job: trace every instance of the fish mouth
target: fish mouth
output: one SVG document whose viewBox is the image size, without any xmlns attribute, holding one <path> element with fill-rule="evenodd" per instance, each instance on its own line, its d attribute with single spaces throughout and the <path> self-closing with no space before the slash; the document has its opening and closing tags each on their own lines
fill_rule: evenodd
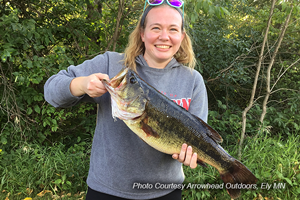
<svg viewBox="0 0 300 200">
<path fill-rule="evenodd" d="M 114 77 L 109 81 L 105 79 L 101 80 L 103 84 L 111 96 L 112 114 L 113 118 L 117 117 L 122 120 L 128 120 L 139 117 L 142 113 L 133 111 L 133 110 L 129 111 L 129 107 L 136 102 L 140 101 L 140 97 L 138 96 L 132 99 L 123 99 L 121 94 L 126 90 L 127 83 L 127 79 L 126 77 L 128 73 L 129 69 L 125 68 L 122 70 Z"/>
<path fill-rule="evenodd" d="M 122 70 L 114 77 L 109 81 L 105 79 L 103 79 L 101 80 L 106 89 L 108 90 L 110 94 L 115 93 L 115 91 L 120 90 L 122 90 L 126 85 L 126 79 L 123 78 L 125 78 L 127 73 L 129 69 L 130 68 L 125 68 Z"/>
<path fill-rule="evenodd" d="M 115 76 L 109 81 L 105 79 L 102 79 L 101 81 L 109 93 L 110 93 L 113 107 L 114 110 L 118 107 L 117 105 L 119 104 L 123 106 L 127 106 L 125 105 L 128 104 L 126 101 L 122 101 L 120 97 L 119 99 L 119 95 L 118 93 L 126 87 L 126 77 L 128 70 L 128 68 L 125 68 L 122 70 Z M 116 111 L 112 111 L 115 112 L 117 112 Z"/>
</svg>

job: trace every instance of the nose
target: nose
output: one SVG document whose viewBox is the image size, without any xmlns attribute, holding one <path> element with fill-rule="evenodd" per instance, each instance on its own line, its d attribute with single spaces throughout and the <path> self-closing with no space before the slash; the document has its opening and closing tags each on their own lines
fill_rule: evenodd
<svg viewBox="0 0 300 200">
<path fill-rule="evenodd" d="M 169 40 L 169 35 L 167 30 L 162 30 L 160 35 L 159 38 L 161 40 L 166 41 L 164 40 Z"/>
</svg>

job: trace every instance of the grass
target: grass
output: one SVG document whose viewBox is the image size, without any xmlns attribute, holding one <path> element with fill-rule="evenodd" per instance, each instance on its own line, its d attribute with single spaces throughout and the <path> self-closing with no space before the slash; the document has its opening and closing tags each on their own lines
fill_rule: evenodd
<svg viewBox="0 0 300 200">
<path fill-rule="evenodd" d="M 50 147 L 42 147 L 32 144 L 24 144 L 17 148 L 9 152 L 0 152 L 0 199 L 14 200 L 47 199 L 84 199 L 87 186 L 85 182 L 87 176 L 89 165 L 89 152 L 85 151 L 90 148 L 90 144 L 80 143 L 68 148 L 61 144 L 57 144 Z M 255 139 L 251 138 L 246 138 L 243 154 L 242 162 L 258 177 L 257 190 L 242 190 L 242 196 L 238 199 L 252 199 L 256 200 L 261 199 L 269 200 L 274 199 L 296 200 L 300 194 L 300 157 L 299 153 L 300 147 L 300 137 L 296 135 L 291 135 L 287 138 L 278 137 L 274 138 L 268 137 L 263 137 Z M 186 177 L 185 184 L 191 183 L 194 184 L 221 184 L 219 173 L 212 167 L 204 168 L 199 166 L 194 170 L 184 167 Z M 183 199 L 187 200 L 204 199 L 231 199 L 224 189 L 185 189 L 183 192 Z M 232 156 L 237 157 L 237 145 L 229 145 L 224 147 Z M 279 183 L 285 184 L 285 188 L 279 189 L 274 189 L 274 185 Z M 273 186 L 268 190 L 261 187 L 268 183 Z"/>
<path fill-rule="evenodd" d="M 254 139 L 250 138 L 247 138 L 244 148 L 242 161 L 255 175 L 258 179 L 256 190 L 248 190 L 246 189 L 242 191 L 242 196 L 238 199 L 275 199 L 295 200 L 299 199 L 300 191 L 300 156 L 299 152 L 300 148 L 300 137 L 298 136 L 292 135 L 285 139 L 280 136 L 276 138 L 266 137 Z M 192 170 L 188 168 L 185 168 L 185 173 L 187 177 L 184 183 L 195 183 L 204 184 L 208 183 L 215 184 L 221 184 L 220 176 L 216 169 L 210 166 L 206 169 L 199 166 L 198 165 L 197 170 Z M 219 199 L 230 200 L 229 196 L 225 190 L 215 189 L 205 190 L 188 190 L 184 191 L 184 199 Z M 225 149 L 231 149 L 230 154 L 237 158 L 238 145 L 225 147 Z M 279 189 L 275 189 L 279 183 L 285 184 L 285 188 Z M 265 187 L 267 183 L 271 186 L 269 190 Z"/>
<path fill-rule="evenodd" d="M 85 182 L 89 166 L 89 158 L 88 153 L 84 153 L 85 149 L 84 145 L 76 145 L 68 149 L 62 144 L 57 144 L 51 147 L 43 148 L 37 145 L 24 144 L 19 148 L 8 153 L 6 152 L 1 155 L 0 173 L 1 177 L 0 182 L 0 199 L 4 199 L 8 196 L 8 199 L 25 199 L 27 196 L 36 199 L 49 199 L 61 197 L 68 199 L 72 196 L 77 198 L 83 195 L 82 191 L 86 191 L 86 184 Z"/>
</svg>

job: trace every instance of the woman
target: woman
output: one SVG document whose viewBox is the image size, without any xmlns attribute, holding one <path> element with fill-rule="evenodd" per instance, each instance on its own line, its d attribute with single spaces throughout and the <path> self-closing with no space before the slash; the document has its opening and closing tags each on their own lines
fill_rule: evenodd
<svg viewBox="0 0 300 200">
<path fill-rule="evenodd" d="M 197 155 L 192 153 L 192 149 L 185 144 L 182 145 L 181 153 L 171 156 L 157 151 L 142 141 L 120 120 L 114 121 L 111 114 L 110 96 L 100 80 L 115 76 L 124 66 L 134 69 L 144 80 L 170 98 L 194 114 L 206 121 L 207 117 L 207 98 L 206 91 L 202 77 L 197 71 L 191 69 L 196 64 L 189 36 L 184 32 L 183 15 L 180 9 L 172 7 L 166 0 L 160 5 L 147 6 L 137 26 L 130 36 L 128 46 L 123 54 L 112 52 L 107 52 L 77 66 L 71 66 L 48 79 L 45 85 L 45 99 L 55 107 L 66 107 L 75 105 L 83 101 L 96 102 L 99 106 L 97 117 L 97 124 L 93 140 L 89 174 L 87 179 L 88 191 L 86 199 L 181 199 L 181 190 L 175 185 L 183 183 L 184 177 L 181 162 L 194 169 L 197 165 Z M 187 63 L 189 67 L 182 65 Z"/>
</svg>

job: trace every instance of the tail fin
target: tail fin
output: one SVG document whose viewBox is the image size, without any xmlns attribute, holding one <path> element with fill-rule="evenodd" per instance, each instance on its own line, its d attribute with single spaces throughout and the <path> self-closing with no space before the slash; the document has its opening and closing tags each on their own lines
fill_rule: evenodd
<svg viewBox="0 0 300 200">
<path fill-rule="evenodd" d="M 245 189 L 245 188 L 249 189 L 250 185 L 244 185 L 247 184 L 255 184 L 257 180 L 257 179 L 247 167 L 237 160 L 236 159 L 230 169 L 226 172 L 225 173 L 221 173 L 221 177 L 225 184 L 227 191 L 231 197 L 231 198 L 235 199 L 239 197 L 241 193 L 240 189 Z"/>
</svg>

